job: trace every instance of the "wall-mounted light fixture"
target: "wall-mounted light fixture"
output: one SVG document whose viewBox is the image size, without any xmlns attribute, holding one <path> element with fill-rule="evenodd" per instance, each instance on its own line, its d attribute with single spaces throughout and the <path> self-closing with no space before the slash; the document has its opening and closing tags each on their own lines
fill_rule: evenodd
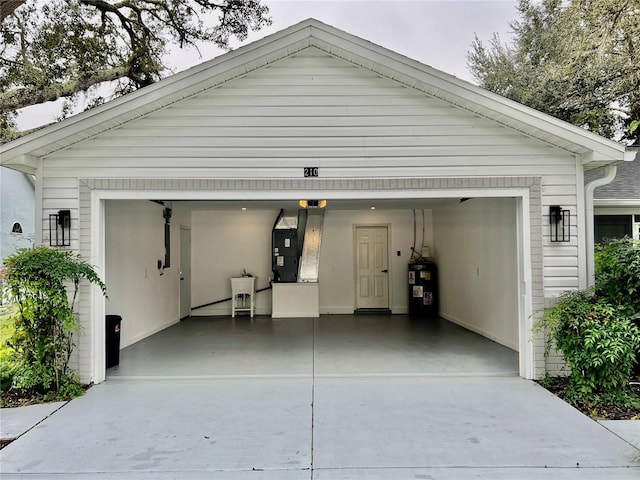
<svg viewBox="0 0 640 480">
<path fill-rule="evenodd" d="M 562 209 L 562 207 L 557 205 L 551 205 L 549 209 L 550 237 L 550 242 L 570 242 L 570 213 L 568 209 Z"/>
<path fill-rule="evenodd" d="M 54 246 L 58 247 L 65 246 L 70 246 L 71 217 L 70 210 L 59 210 L 57 214 L 49 214 L 49 230 L 50 246 Z"/>
<path fill-rule="evenodd" d="M 302 208 L 325 208 L 328 201 L 324 200 L 300 200 L 298 205 Z"/>
</svg>

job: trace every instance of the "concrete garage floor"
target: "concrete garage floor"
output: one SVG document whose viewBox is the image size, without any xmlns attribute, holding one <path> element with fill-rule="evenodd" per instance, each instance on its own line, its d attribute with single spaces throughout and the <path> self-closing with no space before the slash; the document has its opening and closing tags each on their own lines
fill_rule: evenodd
<svg viewBox="0 0 640 480">
<path fill-rule="evenodd" d="M 415 323 L 404 317 L 323 317 L 318 320 L 274 321 L 267 319 L 192 319 L 122 351 L 121 367 L 110 371 L 108 380 L 67 404 L 0 452 L 1 479 L 150 479 L 293 480 L 516 479 L 619 480 L 640 478 L 640 450 L 535 384 L 513 375 L 517 363 L 514 353 L 447 323 Z M 195 374 L 188 367 L 204 364 Z"/>
<path fill-rule="evenodd" d="M 120 354 L 120 365 L 108 370 L 108 377 L 185 377 L 266 376 L 420 375 L 518 375 L 518 353 L 443 319 L 413 319 L 405 315 L 326 315 L 316 319 L 272 319 L 268 317 L 203 317 L 193 317 L 122 350 Z"/>
</svg>

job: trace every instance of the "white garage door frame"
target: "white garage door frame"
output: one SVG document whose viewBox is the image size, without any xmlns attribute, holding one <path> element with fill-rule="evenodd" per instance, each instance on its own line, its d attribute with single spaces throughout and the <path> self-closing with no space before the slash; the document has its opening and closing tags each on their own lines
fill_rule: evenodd
<svg viewBox="0 0 640 480">
<path fill-rule="evenodd" d="M 373 199 L 377 200 L 392 199 L 492 198 L 513 198 L 517 200 L 518 285 L 519 375 L 531 379 L 541 375 L 536 366 L 540 361 L 539 347 L 530 341 L 534 313 L 544 302 L 542 283 L 542 259 L 536 259 L 535 266 L 532 251 L 542 252 L 542 238 L 540 222 L 531 221 L 540 217 L 541 201 L 540 179 L 535 177 L 508 177 L 510 178 L 472 179 L 484 188 L 464 188 L 464 179 L 410 179 L 345 180 L 344 189 L 321 188 L 323 184 L 336 184 L 336 180 L 307 183 L 314 188 L 305 188 L 306 180 L 219 180 L 225 188 L 202 189 L 201 181 L 193 181 L 199 189 L 190 190 L 183 187 L 190 180 L 159 180 L 166 185 L 178 188 L 152 189 L 153 183 L 146 179 L 134 180 L 93 179 L 80 181 L 81 219 L 81 253 L 89 257 L 98 272 L 105 272 L 105 200 L 148 200 L 161 198 L 175 200 L 293 200 L 315 196 L 330 200 Z M 105 380 L 105 333 L 104 329 L 105 299 L 97 288 L 92 287 L 85 310 L 91 317 L 90 322 L 91 380 L 98 384 Z M 126 189 L 125 185 L 142 189 Z"/>
</svg>

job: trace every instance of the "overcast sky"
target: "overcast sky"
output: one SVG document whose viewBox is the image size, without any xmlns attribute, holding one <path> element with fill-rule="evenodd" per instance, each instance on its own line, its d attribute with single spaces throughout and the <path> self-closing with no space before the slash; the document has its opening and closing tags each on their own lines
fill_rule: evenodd
<svg viewBox="0 0 640 480">
<path fill-rule="evenodd" d="M 313 18 L 466 80 L 471 81 L 466 57 L 476 33 L 480 39 L 488 41 L 496 31 L 505 43 L 510 39 L 509 23 L 516 18 L 516 0 L 415 0 L 411 1 L 377 0 L 263 0 L 269 7 L 273 22 L 271 26 L 251 35 L 245 44 L 283 29 L 308 18 Z M 210 47 L 201 47 L 202 59 L 195 50 L 188 51 L 174 50 L 167 62 L 176 72 L 225 53 Z M 59 114 L 59 108 L 44 106 L 27 109 L 19 118 L 20 129 L 26 129 L 50 122 Z M 240 44 L 235 42 L 234 47 Z"/>
</svg>

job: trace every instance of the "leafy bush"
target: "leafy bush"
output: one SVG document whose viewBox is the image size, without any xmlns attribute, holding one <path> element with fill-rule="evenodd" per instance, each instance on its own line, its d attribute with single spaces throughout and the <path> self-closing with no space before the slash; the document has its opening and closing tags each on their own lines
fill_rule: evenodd
<svg viewBox="0 0 640 480">
<path fill-rule="evenodd" d="M 597 245 L 595 255 L 596 293 L 624 309 L 625 314 L 631 318 L 640 318 L 640 241 L 626 238 L 611 241 L 602 245 Z"/>
<path fill-rule="evenodd" d="M 13 363 L 8 361 L 0 360 L 0 391 L 3 392 L 8 391 L 12 385 L 15 372 L 15 367 Z"/>
<path fill-rule="evenodd" d="M 636 353 L 640 350 L 640 330 L 624 314 L 624 308 L 610 304 L 588 291 L 576 291 L 563 294 L 556 305 L 546 310 L 542 321 L 555 345 L 563 354 L 570 368 L 570 381 L 566 399 L 572 403 L 581 403 L 594 404 L 601 403 L 627 407 L 634 403 L 634 397 L 626 392 Z"/>
<path fill-rule="evenodd" d="M 547 354 L 553 345 L 562 353 L 571 370 L 566 399 L 572 403 L 589 405 L 608 404 L 623 407 L 640 407 L 638 397 L 629 392 L 628 385 L 632 370 L 640 350 L 640 329 L 633 323 L 640 313 L 640 242 L 626 238 L 598 247 L 596 258 L 596 272 L 595 285 L 591 290 L 567 292 L 560 297 L 555 305 L 546 309 L 535 327 L 535 332 L 547 331 Z"/>
<path fill-rule="evenodd" d="M 15 332 L 9 342 L 14 354 L 15 366 L 11 388 L 19 392 L 37 395 L 45 395 L 53 393 L 62 399 L 72 393 L 81 392 L 81 387 L 76 376 L 69 367 L 69 362 L 74 346 L 73 334 L 80 328 L 74 310 L 80 280 L 84 278 L 100 287 L 105 294 L 105 287 L 92 267 L 75 254 L 46 247 L 36 247 L 29 249 L 22 249 L 5 259 L 3 278 L 10 302 L 16 304 L 17 310 L 14 316 Z M 66 286 L 73 287 L 73 293 L 69 296 Z"/>
<path fill-rule="evenodd" d="M 0 391 L 5 393 L 11 386 L 15 371 L 14 352 L 8 342 L 15 334 L 14 310 L 4 305 L 0 307 Z"/>
</svg>

